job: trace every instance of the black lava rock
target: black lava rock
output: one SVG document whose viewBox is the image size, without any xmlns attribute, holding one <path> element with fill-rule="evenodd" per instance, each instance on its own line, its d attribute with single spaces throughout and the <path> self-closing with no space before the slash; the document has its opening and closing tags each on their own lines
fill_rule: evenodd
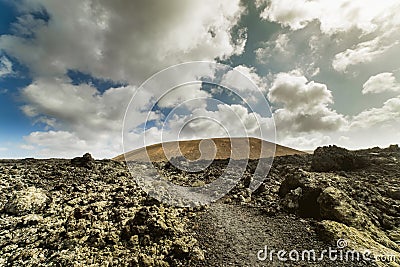
<svg viewBox="0 0 400 267">
<path fill-rule="evenodd" d="M 94 163 L 94 160 L 90 153 L 87 153 L 82 156 L 84 157 L 76 157 L 72 159 L 71 160 L 71 165 L 78 167 L 81 167 L 92 168 Z"/>
<path fill-rule="evenodd" d="M 340 171 L 346 171 L 358 169 L 365 167 L 369 161 L 364 157 L 362 157 L 353 152 L 343 148 L 334 145 L 332 146 L 318 147 L 314 152 L 311 165 L 311 170 L 319 172 Z"/>
</svg>

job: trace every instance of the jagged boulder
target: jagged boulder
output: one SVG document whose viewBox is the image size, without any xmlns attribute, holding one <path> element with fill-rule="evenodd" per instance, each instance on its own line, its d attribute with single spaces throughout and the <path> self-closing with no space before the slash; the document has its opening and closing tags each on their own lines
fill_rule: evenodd
<svg viewBox="0 0 400 267">
<path fill-rule="evenodd" d="M 345 225 L 345 224 L 329 220 L 324 220 L 320 222 L 319 221 L 317 230 L 320 237 L 328 241 L 335 240 L 338 242 L 344 240 L 343 247 L 349 251 L 354 250 L 364 252 L 367 248 L 372 255 L 390 255 L 394 257 L 394 261 L 390 262 L 380 261 L 375 261 L 376 265 L 370 262 L 368 266 L 396 266 L 398 267 L 400 263 L 399 259 L 400 255 L 397 244 L 387 239 L 388 238 L 381 232 L 373 228 L 371 233 L 369 229 L 357 229 L 354 227 Z"/>
<path fill-rule="evenodd" d="M 365 167 L 368 162 L 366 158 L 344 148 L 338 147 L 334 145 L 330 146 L 319 147 L 314 151 L 311 166 L 311 170 L 319 172 L 340 171 L 346 171 L 353 170 Z"/>
<path fill-rule="evenodd" d="M 346 194 L 342 191 L 334 187 L 328 187 L 322 191 L 317 200 L 320 209 L 320 213 L 322 218 L 339 222 L 351 226 L 358 228 L 364 228 L 369 221 L 366 215 L 356 208 L 357 204 Z"/>
<path fill-rule="evenodd" d="M 5 212 L 10 214 L 22 216 L 28 214 L 39 213 L 44 210 L 50 199 L 47 196 L 45 191 L 41 189 L 33 187 L 29 187 L 29 188 L 15 192 L 13 196 L 6 204 L 4 208 Z"/>
<path fill-rule="evenodd" d="M 395 152 L 400 152 L 400 148 L 398 144 L 393 144 L 388 147 L 383 150 L 385 151 L 392 152 L 397 153 Z"/>
<path fill-rule="evenodd" d="M 324 179 L 320 179 L 313 173 L 308 172 L 301 169 L 288 170 L 285 179 L 280 186 L 278 194 L 283 199 L 281 204 L 290 211 L 295 211 L 299 215 L 305 217 L 310 217 L 319 218 L 320 216 L 319 205 L 318 207 L 317 199 L 323 190 L 323 188 L 327 187 L 326 180 Z"/>
<path fill-rule="evenodd" d="M 295 211 L 299 209 L 301 199 L 303 195 L 302 194 L 303 192 L 301 187 L 299 187 L 295 189 L 286 194 L 281 202 L 281 205 L 290 211 Z"/>
<path fill-rule="evenodd" d="M 81 157 L 76 157 L 72 159 L 71 160 L 71 165 L 78 167 L 92 168 L 94 164 L 94 160 L 90 153 L 86 153 Z"/>
<path fill-rule="evenodd" d="M 172 214 L 172 210 L 163 208 L 163 207 L 152 206 L 150 207 L 143 207 L 136 212 L 135 216 L 127 221 L 125 226 L 122 230 L 120 236 L 121 240 L 129 240 L 132 236 L 137 235 L 141 237 L 147 235 L 151 238 L 156 238 L 162 236 L 172 236 L 177 235 L 180 231 L 184 230 L 178 227 L 181 226 L 182 222 Z"/>
</svg>

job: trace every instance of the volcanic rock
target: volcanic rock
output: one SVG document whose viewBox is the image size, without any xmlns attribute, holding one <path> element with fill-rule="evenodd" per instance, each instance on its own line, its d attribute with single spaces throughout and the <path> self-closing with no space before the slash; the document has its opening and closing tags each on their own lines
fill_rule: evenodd
<svg viewBox="0 0 400 267">
<path fill-rule="evenodd" d="M 319 206 L 317 202 L 317 199 L 326 185 L 326 181 L 318 178 L 318 174 L 311 173 L 298 168 L 296 169 L 287 169 L 287 173 L 284 180 L 281 185 L 279 189 L 279 195 L 283 200 L 282 205 L 292 211 L 295 210 L 297 214 L 303 217 L 309 217 L 320 218 L 320 213 Z"/>
<path fill-rule="evenodd" d="M 40 213 L 45 208 L 48 203 L 49 199 L 46 194 L 44 190 L 37 188 L 33 187 L 29 187 L 29 188 L 15 192 L 13 196 L 6 204 L 4 208 L 5 212 L 15 215 L 19 216 L 31 213 Z"/>
<path fill-rule="evenodd" d="M 266 245 L 273 249 L 313 249 L 319 251 L 336 246 L 336 242 L 340 237 L 349 242 L 347 248 L 361 250 L 370 249 L 373 254 L 395 255 L 400 260 L 400 204 L 398 194 L 400 187 L 400 153 L 377 148 L 372 150 L 350 151 L 351 156 L 369 161 L 367 166 L 347 170 L 340 166 L 329 172 L 314 171 L 311 167 L 314 156 L 310 154 L 276 157 L 269 173 L 257 190 L 251 191 L 250 186 L 258 161 L 250 160 L 242 176 L 222 199 L 201 208 L 179 208 L 162 203 L 140 187 L 137 181 L 144 170 L 154 167 L 166 179 L 182 186 L 192 186 L 210 184 L 225 172 L 229 160 L 216 160 L 204 171 L 191 173 L 162 162 L 153 165 L 133 162 L 130 174 L 127 164 L 108 160 L 93 160 L 86 156 L 75 160 L 52 159 L 44 160 L 0 160 L 0 266 L 202 266 L 260 266 L 282 266 L 282 262 L 258 261 L 256 253 Z M 334 266 L 390 266 L 386 263 L 370 262 L 339 262 Z M 237 161 L 233 160 L 232 168 L 227 176 L 227 182 L 231 182 L 231 174 L 237 172 Z M 286 266 L 307 266 L 310 262 L 286 262 Z M 318 266 L 331 267 L 333 262 L 327 260 L 318 262 Z M 398 266 L 399 260 L 391 265 Z"/>
<path fill-rule="evenodd" d="M 81 157 L 76 157 L 72 159 L 71 160 L 71 165 L 79 167 L 91 168 L 93 166 L 94 160 L 91 155 L 90 153 L 86 153 Z"/>
<path fill-rule="evenodd" d="M 340 171 L 346 171 L 350 170 L 359 169 L 367 165 L 367 161 L 365 157 L 360 156 L 353 152 L 343 148 L 339 147 L 333 145 L 333 146 L 318 147 L 314 152 L 312 161 L 311 166 L 311 170 L 319 172 Z"/>
<path fill-rule="evenodd" d="M 343 192 L 333 187 L 329 187 L 324 189 L 317 199 L 319 205 L 320 213 L 322 218 L 339 222 L 357 228 L 363 228 L 370 222 L 366 215 L 356 208 L 357 204 L 348 196 Z"/>
</svg>

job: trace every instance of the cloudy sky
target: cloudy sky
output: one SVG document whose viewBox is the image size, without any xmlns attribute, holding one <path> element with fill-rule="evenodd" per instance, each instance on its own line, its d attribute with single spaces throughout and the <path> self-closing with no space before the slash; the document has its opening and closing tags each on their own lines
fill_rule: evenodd
<svg viewBox="0 0 400 267">
<path fill-rule="evenodd" d="M 161 98 L 149 112 L 143 113 L 161 89 L 155 87 L 140 91 L 140 87 L 150 76 L 172 65 L 190 61 L 209 61 L 227 64 L 253 81 L 269 101 L 276 127 L 276 142 L 299 149 L 313 149 L 319 145 L 334 144 L 350 148 L 385 146 L 400 142 L 400 3 L 395 0 L 289 0 L 226 1 L 222 0 L 188 1 L 184 0 L 159 1 L 54 0 L 0 0 L 0 158 L 27 157 L 72 157 L 88 151 L 99 158 L 116 156 L 122 152 L 121 135 L 124 115 L 131 97 L 136 95 L 130 110 L 132 126 L 129 147 L 133 148 L 142 145 L 141 138 L 146 135 L 151 142 L 157 141 L 164 123 L 166 135 L 173 139 L 173 133 L 180 133 L 182 138 L 192 138 L 224 135 L 224 129 L 217 122 L 228 125 L 236 135 L 246 134 L 254 135 L 258 127 L 271 127 L 271 118 L 246 107 L 237 95 L 222 88 L 205 82 L 177 88 Z M 191 77 L 205 80 L 233 81 L 242 97 L 256 105 L 261 111 L 263 107 L 254 89 L 236 80 L 228 71 L 222 74 L 212 69 L 201 68 Z M 190 122 L 182 133 L 182 122 L 195 115 L 212 119 Z M 145 125 L 143 132 L 133 129 Z M 174 109 L 178 105 L 182 110 Z"/>
</svg>

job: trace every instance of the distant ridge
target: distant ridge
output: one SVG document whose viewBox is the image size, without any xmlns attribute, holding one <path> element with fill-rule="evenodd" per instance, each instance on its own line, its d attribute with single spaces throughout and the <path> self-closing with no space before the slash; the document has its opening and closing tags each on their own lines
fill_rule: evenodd
<svg viewBox="0 0 400 267">
<path fill-rule="evenodd" d="M 214 138 L 210 139 L 178 141 L 152 145 L 142 148 L 126 152 L 125 155 L 128 161 L 146 161 L 150 158 L 154 162 L 167 161 L 166 152 L 169 158 L 180 156 L 180 150 L 183 156 L 191 160 L 202 159 L 225 159 L 229 158 L 236 159 L 246 159 L 244 158 L 255 159 L 273 156 L 273 152 L 274 144 L 270 142 L 256 138 Z M 299 154 L 308 154 L 305 152 L 279 145 L 276 145 L 275 156 L 281 156 Z M 125 159 L 124 154 L 114 157 L 113 160 L 120 161 L 124 161 Z M 232 139 L 233 149 L 231 149 L 231 141 Z M 250 148 L 250 151 L 246 151 L 248 147 Z M 211 141 L 213 141 L 215 145 L 214 147 Z M 263 151 L 261 151 L 261 147 L 263 147 Z M 249 141 L 249 146 L 247 144 Z"/>
</svg>

